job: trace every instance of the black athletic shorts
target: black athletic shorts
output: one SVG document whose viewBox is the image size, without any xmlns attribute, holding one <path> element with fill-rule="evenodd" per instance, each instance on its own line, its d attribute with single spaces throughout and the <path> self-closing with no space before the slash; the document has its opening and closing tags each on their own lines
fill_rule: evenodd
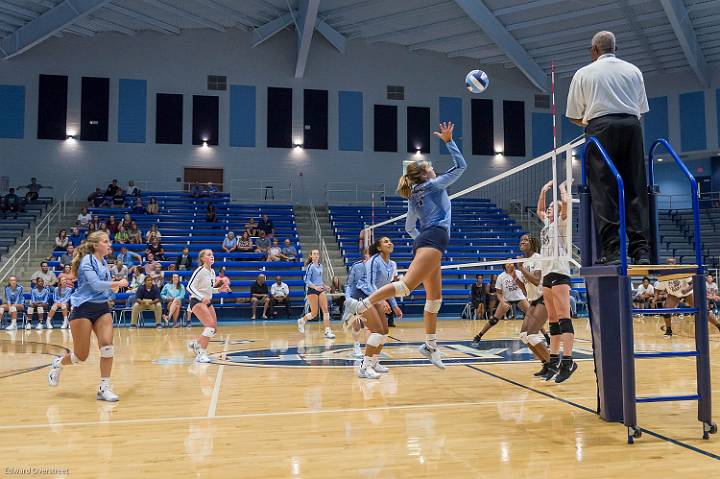
<svg viewBox="0 0 720 479">
<path fill-rule="evenodd" d="M 99 303 L 86 302 L 74 308 L 70 314 L 68 320 L 71 321 L 78 319 L 87 319 L 94 323 L 103 315 L 111 313 L 111 308 L 107 302 Z"/>
<path fill-rule="evenodd" d="M 564 285 L 571 286 L 571 278 L 565 275 L 557 273 L 547 273 L 543 278 L 542 286 L 547 288 L 551 288 L 555 286 Z"/>
<path fill-rule="evenodd" d="M 541 297 L 537 299 L 530 302 L 530 304 L 532 307 L 540 305 L 544 305 L 544 298 L 542 295 Z"/>
<path fill-rule="evenodd" d="M 190 309 L 194 308 L 195 305 L 204 303 L 200 300 L 196 299 L 198 298 L 190 297 L 190 301 L 189 303 Z"/>
<path fill-rule="evenodd" d="M 351 295 L 352 298 L 359 301 L 364 299 L 368 297 L 364 292 L 360 291 L 358 292 L 356 292 Z"/>
<path fill-rule="evenodd" d="M 443 255 L 447 249 L 449 242 L 449 232 L 444 227 L 434 226 L 424 230 L 414 239 L 413 248 L 413 254 L 414 256 L 418 248 L 429 247 L 439 250 Z"/>
<path fill-rule="evenodd" d="M 325 292 L 323 291 L 318 291 L 312 288 L 307 288 L 307 292 L 305 293 L 309 296 L 310 295 L 319 295 Z"/>
<path fill-rule="evenodd" d="M 514 306 L 521 302 L 523 300 L 517 300 L 513 301 L 506 301 L 509 305 Z"/>
</svg>

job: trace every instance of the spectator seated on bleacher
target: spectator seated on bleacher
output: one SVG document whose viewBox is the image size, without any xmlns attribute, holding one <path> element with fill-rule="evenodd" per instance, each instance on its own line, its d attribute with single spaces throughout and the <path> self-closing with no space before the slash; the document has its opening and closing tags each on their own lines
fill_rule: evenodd
<svg viewBox="0 0 720 479">
<path fill-rule="evenodd" d="M 120 253 L 116 257 L 116 261 L 120 260 L 126 265 L 130 268 L 134 267 L 137 264 L 142 263 L 142 257 L 138 254 L 129 250 L 125 245 L 120 248 Z"/>
<path fill-rule="evenodd" d="M 148 275 L 156 269 L 156 265 L 160 265 L 160 264 L 156 259 L 152 253 L 148 253 L 147 255 L 146 253 L 146 260 L 144 264 L 143 265 L 143 269 L 146 275 Z"/>
<path fill-rule="evenodd" d="M 273 239 L 271 246 L 268 250 L 267 257 L 267 261 L 277 262 L 278 261 L 282 261 L 286 260 L 284 256 L 281 251 L 281 248 L 277 239 Z"/>
<path fill-rule="evenodd" d="M 113 179 L 106 189 L 104 195 L 107 197 L 114 197 L 119 190 L 121 190 L 121 188 L 119 187 L 117 179 Z"/>
<path fill-rule="evenodd" d="M 74 287 L 75 278 L 71 270 L 71 266 L 72 265 L 68 264 L 63 266 L 63 270 L 58 276 L 58 287 L 64 284 L 70 287 Z M 127 275 L 123 278 L 126 279 Z"/>
<path fill-rule="evenodd" d="M 251 239 L 247 231 L 244 231 L 239 239 L 238 239 L 236 251 L 244 253 L 250 253 L 255 251 L 255 248 Z"/>
<path fill-rule="evenodd" d="M 159 205 L 156 198 L 152 197 L 151 197 L 149 201 L 148 205 L 146 209 L 147 214 L 156 215 L 159 213 Z"/>
<path fill-rule="evenodd" d="M 191 270 L 193 266 L 193 261 L 189 253 L 189 247 L 184 247 L 181 254 L 176 258 L 175 265 L 176 269 L 180 271 Z"/>
<path fill-rule="evenodd" d="M 118 232 L 119 228 L 119 224 L 116 220 L 114 215 L 110 215 L 108 219 L 105 223 L 105 225 L 106 229 L 113 239 Z"/>
<path fill-rule="evenodd" d="M 22 189 L 27 189 L 28 191 L 25 196 L 25 200 L 28 202 L 32 202 L 38 199 L 40 189 L 52 189 L 52 186 L 44 186 L 37 183 L 37 178 L 33 177 L 32 176 L 31 181 L 28 185 L 17 186 L 17 190 L 19 191 Z"/>
<path fill-rule="evenodd" d="M 145 206 L 144 206 L 140 197 L 136 197 L 135 201 L 131 210 L 133 214 L 138 214 L 142 215 L 147 213 Z"/>
<path fill-rule="evenodd" d="M 266 283 L 266 278 L 264 274 L 259 274 L 256 279 L 256 280 L 250 287 L 252 314 L 251 319 L 256 320 L 256 309 L 259 302 L 263 303 L 263 308 L 262 319 L 268 319 L 267 314 L 268 308 L 270 303 L 270 299 L 268 286 Z"/>
<path fill-rule="evenodd" d="M 109 205 L 105 196 L 99 187 L 97 187 L 94 192 L 87 196 L 87 200 L 88 204 L 93 207 L 98 208 Z"/>
<path fill-rule="evenodd" d="M 210 222 L 212 223 L 217 222 L 217 215 L 216 208 L 213 203 L 208 203 L 205 216 L 206 218 L 206 222 Z"/>
<path fill-rule="evenodd" d="M 707 273 L 706 278 L 706 292 L 708 303 L 708 309 L 713 312 L 718 306 L 720 302 L 720 296 L 718 293 L 718 287 L 714 277 L 711 273 Z"/>
<path fill-rule="evenodd" d="M 254 237 L 258 235 L 259 231 L 258 230 L 258 225 L 255 221 L 254 218 L 251 217 L 245 225 L 244 229 L 248 232 L 249 237 Z"/>
<path fill-rule="evenodd" d="M 281 249 L 281 252 L 284 257 L 285 261 L 296 261 L 298 256 L 297 250 L 288 238 L 284 240 L 284 245 Z"/>
<path fill-rule="evenodd" d="M 131 323 L 131 327 L 137 327 L 139 316 L 143 311 L 151 311 L 154 313 L 156 329 L 162 329 L 161 318 L 162 314 L 161 293 L 160 289 L 154 284 L 152 277 L 146 276 L 142 286 L 138 287 L 135 293 L 135 302 L 132 306 Z"/>
<path fill-rule="evenodd" d="M 256 248 L 256 252 L 263 254 L 265 259 L 266 259 L 269 250 L 272 244 L 270 238 L 268 238 L 263 230 L 259 230 L 259 236 L 255 243 Z"/>
<path fill-rule="evenodd" d="M 97 214 L 93 214 L 91 219 L 88 225 L 88 229 L 91 231 L 97 231 L 104 230 L 106 231 L 104 223 L 101 222 L 98 215 Z"/>
<path fill-rule="evenodd" d="M 633 296 L 633 307 L 638 308 L 646 309 L 649 308 L 654 308 L 655 288 L 650 284 L 650 280 L 648 277 L 644 277 L 641 284 L 635 289 Z"/>
<path fill-rule="evenodd" d="M 121 224 L 127 231 L 130 228 L 133 221 L 132 217 L 129 213 L 125 213 L 122 218 L 120 222 L 120 226 Z"/>
<path fill-rule="evenodd" d="M 48 261 L 43 261 L 40 265 L 40 270 L 35 271 L 31 276 L 31 285 L 34 287 L 38 279 L 43 279 L 43 284 L 51 288 L 53 288 L 57 285 L 58 279 L 54 272 L 49 270 Z"/>
<path fill-rule="evenodd" d="M 270 298 L 269 309 L 272 317 L 274 318 L 278 316 L 276 309 L 275 311 L 276 306 L 281 305 L 285 306 L 286 316 L 289 320 L 291 316 L 291 304 L 289 294 L 289 286 L 283 282 L 281 276 L 276 276 L 276 282 L 270 287 Z"/>
<path fill-rule="evenodd" d="M 61 266 L 66 266 L 71 265 L 74 253 L 74 247 L 72 243 L 69 243 L 67 247 L 66 252 L 61 256 L 59 261 Z"/>
<path fill-rule="evenodd" d="M 88 212 L 87 208 L 83 207 L 77 217 L 77 223 L 81 229 L 87 229 L 89 224 L 92 219 L 92 215 Z"/>
<path fill-rule="evenodd" d="M 14 276 L 10 276 L 7 284 L 4 289 L 4 296 L 5 300 L 1 306 L 0 304 L 0 318 L 3 316 L 5 312 L 10 312 L 11 324 L 5 329 L 10 330 L 17 330 L 17 312 L 24 312 L 25 305 L 24 292 L 24 288 L 17 282 L 17 278 Z"/>
<path fill-rule="evenodd" d="M 124 191 L 120 188 L 118 187 L 115 194 L 112 196 L 111 203 L 112 207 L 117 208 L 121 208 L 125 207 L 126 202 L 125 199 L 125 195 Z"/>
<path fill-rule="evenodd" d="M 156 262 L 153 270 L 150 271 L 148 275 L 152 279 L 154 284 L 160 288 L 162 288 L 164 284 L 164 274 L 161 263 Z"/>
<path fill-rule="evenodd" d="M 129 234 L 126 229 L 123 225 L 119 225 L 116 233 L 114 236 L 113 242 L 121 244 L 130 244 L 130 239 Z"/>
<path fill-rule="evenodd" d="M 483 318 L 488 305 L 487 304 L 489 300 L 489 285 L 484 282 L 484 277 L 481 273 L 476 276 L 476 282 L 472 285 L 470 298 L 472 307 L 475 312 L 475 317 L 479 319 Z"/>
<path fill-rule="evenodd" d="M 202 190 L 198 182 L 196 181 L 195 183 L 194 181 L 190 187 L 190 193 L 193 198 L 199 198 L 202 194 Z"/>
<path fill-rule="evenodd" d="M 208 182 L 205 189 L 203 193 L 203 196 L 211 197 L 215 195 L 219 191 L 217 187 L 211 182 Z"/>
<path fill-rule="evenodd" d="M 117 258 L 114 264 L 108 268 L 113 281 L 119 281 L 123 279 L 128 280 L 129 269 L 123 262 L 120 258 Z"/>
<path fill-rule="evenodd" d="M 85 240 L 86 236 L 84 232 L 80 230 L 77 226 L 72 227 L 70 236 L 68 238 L 69 242 L 76 248 Z"/>
<path fill-rule="evenodd" d="M 264 231 L 267 237 L 274 237 L 274 225 L 272 221 L 266 213 L 264 213 L 261 218 L 257 226 L 258 230 Z"/>
<path fill-rule="evenodd" d="M 238 241 L 233 232 L 229 231 L 223 241 L 221 247 L 222 251 L 226 253 L 230 253 L 234 252 L 237 248 Z"/>
<path fill-rule="evenodd" d="M 65 229 L 61 229 L 58 233 L 58 235 L 55 239 L 55 244 L 54 251 L 62 251 L 66 250 L 69 242 L 69 239 L 67 235 L 67 231 Z"/>
<path fill-rule="evenodd" d="M 161 299 L 166 305 L 167 314 L 163 316 L 163 318 L 167 326 L 169 326 L 169 319 L 172 318 L 173 322 L 173 328 L 179 327 L 178 320 L 182 307 L 186 292 L 178 274 L 173 274 L 170 282 L 166 283 L 163 287 L 161 293 Z"/>
<path fill-rule="evenodd" d="M 28 317 L 26 321 L 26 329 L 31 329 L 31 323 L 33 318 L 33 314 L 37 314 L 37 323 L 36 330 L 43 330 L 44 315 L 49 311 L 49 304 L 51 296 L 51 289 L 44 282 L 42 277 L 37 277 L 31 291 L 31 295 L 28 304 L 27 313 Z M 52 327 L 48 322 L 48 328 L 51 329 Z"/>
<path fill-rule="evenodd" d="M 145 236 L 146 243 L 150 244 L 155 237 L 159 240 L 163 239 L 162 238 L 162 234 L 158 229 L 157 223 L 153 223 L 150 228 L 147 232 Z"/>
<path fill-rule="evenodd" d="M 129 243 L 134 244 L 142 244 L 143 242 L 142 233 L 135 221 L 132 221 L 128 230 Z"/>
<path fill-rule="evenodd" d="M 165 252 L 161 243 L 158 238 L 153 238 L 147 246 L 146 250 L 146 254 L 152 254 L 157 260 L 161 261 L 165 260 Z"/>
<path fill-rule="evenodd" d="M 129 268 L 130 272 L 130 277 L 128 281 L 129 282 L 128 287 L 126 291 L 129 295 L 127 299 L 127 306 L 130 307 L 134 304 L 135 300 L 135 296 L 137 289 L 143 285 L 146 277 L 143 267 L 138 265 L 132 268 Z"/>
<path fill-rule="evenodd" d="M 17 219 L 18 217 L 18 213 L 24 211 L 24 207 L 23 202 L 15 193 L 15 188 L 10 188 L 8 193 L 2 198 L 2 203 L 0 204 L 0 208 L 4 214 L 4 218 L 7 220 L 8 212 L 14 214 L 14 218 Z"/>
<path fill-rule="evenodd" d="M 53 294 L 53 303 L 48 314 L 47 320 L 48 324 L 48 329 L 50 329 L 52 320 L 57 310 L 60 310 L 63 317 L 63 322 L 60 329 L 67 329 L 69 325 L 68 322 L 68 316 L 71 308 L 70 297 L 73 291 L 72 283 L 66 282 L 65 283 L 61 281 Z"/>
<path fill-rule="evenodd" d="M 140 191 L 135 185 L 133 180 L 129 180 L 127 189 L 126 190 L 126 195 L 130 197 L 136 197 L 140 195 Z"/>
</svg>

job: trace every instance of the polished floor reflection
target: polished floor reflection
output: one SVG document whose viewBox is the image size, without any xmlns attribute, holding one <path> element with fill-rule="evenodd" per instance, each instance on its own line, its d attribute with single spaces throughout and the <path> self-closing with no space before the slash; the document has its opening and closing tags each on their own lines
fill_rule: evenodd
<svg viewBox="0 0 720 479">
<path fill-rule="evenodd" d="M 211 347 L 215 364 L 194 364 L 185 350 L 185 341 L 200 329 L 115 330 L 116 360 L 112 380 L 121 402 L 112 404 L 95 401 L 98 372 L 98 353 L 94 350 L 86 364 L 64 370 L 59 388 L 47 388 L 45 364 L 72 342 L 66 330 L 0 332 L 0 388 L 4 413 L 0 422 L 0 463 L 6 475 L 17 470 L 53 471 L 43 477 L 95 478 L 160 477 L 326 478 L 483 477 L 520 478 L 612 478 L 637 474 L 654 478 L 715 478 L 720 470 L 720 436 L 703 441 L 694 402 L 640 405 L 639 424 L 657 435 L 646 435 L 633 446 L 626 445 L 623 425 L 604 422 L 587 409 L 594 410 L 596 392 L 587 321 L 579 321 L 575 355 L 580 358 L 578 372 L 564 384 L 545 383 L 531 377 L 538 367 L 515 338 L 520 322 L 504 322 L 493 329 L 479 349 L 468 342 L 482 323 L 469 321 L 442 321 L 439 335 L 449 365 L 444 372 L 421 360 L 413 350 L 424 335 L 419 321 L 405 321 L 390 333 L 393 339 L 386 347 L 384 361 L 392 370 L 377 381 L 357 379 L 352 368 L 350 338 L 341 333 L 335 341 L 326 341 L 315 323 L 303 338 L 290 323 L 262 323 L 222 326 Z M 638 394 L 671 394 L 695 390 L 693 358 L 637 362 Z M 692 324 L 678 321 L 672 341 L 662 338 L 659 318 L 636 319 L 637 349 L 690 350 Z M 720 394 L 720 334 L 711 335 L 716 412 Z"/>
</svg>

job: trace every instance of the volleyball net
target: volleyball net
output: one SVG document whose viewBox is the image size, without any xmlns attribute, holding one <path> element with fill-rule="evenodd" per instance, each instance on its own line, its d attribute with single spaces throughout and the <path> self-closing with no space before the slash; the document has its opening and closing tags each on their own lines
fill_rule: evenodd
<svg viewBox="0 0 720 479">
<path fill-rule="evenodd" d="M 573 199 L 572 191 L 573 179 L 580 176 L 580 161 L 575 152 L 585 143 L 584 137 L 579 137 L 548 152 L 496 175 L 448 195 L 452 203 L 453 225 L 451 231 L 451 241 L 441 269 L 483 268 L 511 263 L 521 263 L 528 260 L 520 258 L 519 245 L 520 233 L 529 233 L 539 238 L 545 223 L 536 213 L 540 192 L 548 182 L 553 181 L 545 196 L 545 206 L 558 205 L 563 195 L 568 200 L 565 209 L 567 227 L 564 232 L 559 230 L 558 215 L 562 214 L 560 208 L 553 208 L 548 234 L 561 239 L 554 243 L 553 259 L 566 260 L 579 268 L 577 249 L 573 244 L 577 213 L 572 206 L 579 202 Z M 364 229 L 362 236 L 368 245 L 377 237 L 395 235 L 403 230 L 407 213 L 383 220 L 380 215 L 374 218 L 375 222 Z M 509 162 L 509 159 L 496 157 L 488 162 L 488 166 L 497 166 L 502 162 Z M 437 166 L 436 172 L 443 171 L 443 167 Z"/>
</svg>

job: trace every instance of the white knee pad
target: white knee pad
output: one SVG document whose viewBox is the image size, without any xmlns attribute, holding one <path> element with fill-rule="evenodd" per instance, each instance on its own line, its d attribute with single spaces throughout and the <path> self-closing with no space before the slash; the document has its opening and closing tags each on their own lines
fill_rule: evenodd
<svg viewBox="0 0 720 479">
<path fill-rule="evenodd" d="M 210 339 L 211 338 L 213 338 L 216 334 L 216 329 L 214 328 L 209 327 L 205 327 L 201 335 L 206 337 Z"/>
<path fill-rule="evenodd" d="M 387 342 L 388 338 L 388 335 L 386 334 L 384 335 L 383 336 L 382 341 L 382 345 L 383 345 Z"/>
<path fill-rule="evenodd" d="M 28 316 L 32 316 L 34 312 L 35 311 L 33 307 L 29 306 L 27 309 L 27 314 Z M 11 308 L 11 312 L 13 312 L 13 308 Z"/>
<path fill-rule="evenodd" d="M 72 365 L 73 364 L 77 364 L 81 362 L 81 361 L 76 355 L 73 350 L 70 355 Z"/>
<path fill-rule="evenodd" d="M 441 307 L 442 302 L 442 298 L 437 300 L 426 300 L 424 308 L 424 311 L 437 314 L 439 311 Z"/>
<path fill-rule="evenodd" d="M 100 348 L 100 357 L 103 358 L 112 358 L 114 355 L 114 349 L 113 345 L 108 345 Z"/>
<path fill-rule="evenodd" d="M 519 337 L 519 338 L 523 344 L 528 344 L 529 342 L 528 337 L 528 333 L 526 332 L 520 332 Z"/>
<path fill-rule="evenodd" d="M 395 296 L 398 297 L 403 297 L 408 296 L 411 292 L 411 291 L 405 283 L 401 280 L 392 283 L 393 286 L 395 290 Z"/>
<path fill-rule="evenodd" d="M 545 341 L 545 337 L 540 333 L 536 333 L 528 335 L 528 341 L 530 345 L 535 346 Z"/>
<path fill-rule="evenodd" d="M 9 312 L 12 313 L 16 313 L 17 311 L 17 307 L 15 306 L 10 306 L 9 308 Z"/>
<path fill-rule="evenodd" d="M 44 312 L 44 307 L 41 306 L 37 308 L 37 310 L 38 314 L 43 315 L 45 311 Z"/>
<path fill-rule="evenodd" d="M 382 346 L 383 342 L 384 335 L 377 333 L 371 333 L 368 338 L 367 340 L 367 344 L 368 346 L 377 347 Z"/>
</svg>

